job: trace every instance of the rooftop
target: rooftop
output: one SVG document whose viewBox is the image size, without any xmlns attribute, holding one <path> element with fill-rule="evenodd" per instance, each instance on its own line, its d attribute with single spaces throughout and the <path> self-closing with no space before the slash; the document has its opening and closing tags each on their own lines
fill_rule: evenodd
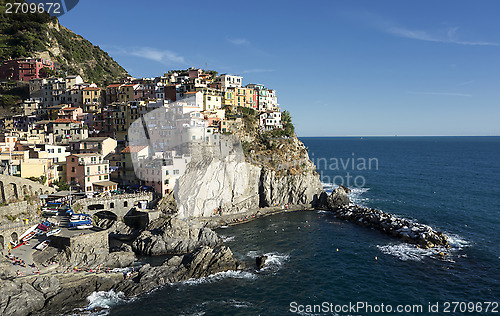
<svg viewBox="0 0 500 316">
<path fill-rule="evenodd" d="M 59 118 L 52 122 L 57 123 L 79 123 L 77 124 L 81 123 L 81 122 L 70 119 L 65 119 Z"/>
<path fill-rule="evenodd" d="M 137 153 L 143 150 L 149 146 L 127 146 L 126 148 L 122 150 L 122 153 Z"/>
</svg>

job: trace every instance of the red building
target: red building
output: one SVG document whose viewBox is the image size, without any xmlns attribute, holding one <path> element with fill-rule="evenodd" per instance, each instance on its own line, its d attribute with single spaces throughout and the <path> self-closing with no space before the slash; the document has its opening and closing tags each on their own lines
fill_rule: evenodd
<svg viewBox="0 0 500 316">
<path fill-rule="evenodd" d="M 47 68 L 51 70 L 56 70 L 53 62 L 49 60 L 37 59 L 16 59 L 14 60 L 9 60 L 5 61 L 0 67 L 0 80 L 10 80 L 23 81 L 27 82 L 31 79 L 40 78 L 40 70 L 43 68 Z"/>
</svg>

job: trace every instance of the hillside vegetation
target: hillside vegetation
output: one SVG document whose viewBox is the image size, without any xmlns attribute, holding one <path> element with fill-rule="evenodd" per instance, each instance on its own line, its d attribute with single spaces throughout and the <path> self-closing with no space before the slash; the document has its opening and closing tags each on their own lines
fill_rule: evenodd
<svg viewBox="0 0 500 316">
<path fill-rule="evenodd" d="M 5 14 L 5 6 L 6 2 L 21 2 L 17 0 L 0 0 L 0 63 L 9 58 L 32 57 L 50 59 L 57 63 L 59 69 L 69 74 L 79 74 L 87 81 L 103 86 L 127 75 L 126 71 L 104 51 L 87 40 L 59 24 L 58 19 L 45 13 L 19 13 Z"/>
</svg>

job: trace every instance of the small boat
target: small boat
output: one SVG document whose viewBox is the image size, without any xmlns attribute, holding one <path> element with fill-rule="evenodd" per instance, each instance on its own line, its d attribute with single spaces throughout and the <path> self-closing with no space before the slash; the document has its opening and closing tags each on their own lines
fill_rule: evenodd
<svg viewBox="0 0 500 316">
<path fill-rule="evenodd" d="M 35 249 L 42 251 L 46 249 L 48 246 L 50 242 L 49 240 L 46 240 L 42 242 L 35 247 Z"/>
<path fill-rule="evenodd" d="M 85 224 L 83 225 L 79 225 L 75 227 L 78 229 L 88 229 L 93 228 L 93 225 L 89 224 Z"/>
<path fill-rule="evenodd" d="M 37 228 L 38 229 L 43 231 L 46 232 L 50 229 L 49 228 L 48 226 L 43 224 L 44 223 L 42 223 L 38 225 Z"/>
<path fill-rule="evenodd" d="M 57 215 L 58 213 L 58 209 L 56 208 L 46 207 L 45 206 L 42 210 L 43 213 L 49 215 Z"/>
<path fill-rule="evenodd" d="M 31 232 L 22 238 L 22 240 L 24 243 L 28 241 L 33 238 L 36 234 L 35 231 L 33 231 Z"/>
<path fill-rule="evenodd" d="M 59 233 L 62 231 L 60 230 L 62 229 L 59 228 L 55 229 L 46 233 L 47 238 L 49 236 L 60 234 Z"/>
<path fill-rule="evenodd" d="M 80 221 L 85 220 L 90 220 L 91 216 L 88 214 L 75 214 L 71 216 L 70 222 Z"/>
</svg>

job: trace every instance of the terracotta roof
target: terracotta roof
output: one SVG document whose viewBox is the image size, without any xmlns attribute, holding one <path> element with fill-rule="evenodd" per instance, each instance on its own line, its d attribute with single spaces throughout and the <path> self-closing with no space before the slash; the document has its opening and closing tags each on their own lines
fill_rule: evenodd
<svg viewBox="0 0 500 316">
<path fill-rule="evenodd" d="M 137 153 L 143 150 L 149 146 L 127 146 L 126 148 L 122 150 L 122 153 Z"/>
<path fill-rule="evenodd" d="M 128 87 L 132 87 L 136 85 L 137 84 L 125 84 L 122 86 Z"/>
<path fill-rule="evenodd" d="M 88 138 L 80 141 L 83 142 L 99 142 L 109 139 L 107 138 L 111 139 L 113 138 L 107 137 L 90 137 Z"/>
<path fill-rule="evenodd" d="M 78 107 L 67 107 L 65 108 L 60 109 L 63 111 L 72 111 L 80 108 Z"/>
<path fill-rule="evenodd" d="M 81 123 L 81 122 L 70 119 L 64 119 L 58 118 L 60 119 L 57 119 L 53 122 L 56 123 Z"/>
<path fill-rule="evenodd" d="M 187 92 L 184 94 L 195 94 L 199 92 L 200 91 L 195 91 L 191 92 Z"/>
<path fill-rule="evenodd" d="M 81 154 L 71 154 L 70 156 L 84 157 L 97 156 L 103 156 L 95 153 L 83 153 Z"/>
<path fill-rule="evenodd" d="M 82 90 L 94 90 L 95 91 L 100 90 L 100 88 L 94 87 L 87 87 Z"/>
<path fill-rule="evenodd" d="M 120 87 L 122 84 L 111 84 L 106 87 L 107 88 Z"/>
</svg>

